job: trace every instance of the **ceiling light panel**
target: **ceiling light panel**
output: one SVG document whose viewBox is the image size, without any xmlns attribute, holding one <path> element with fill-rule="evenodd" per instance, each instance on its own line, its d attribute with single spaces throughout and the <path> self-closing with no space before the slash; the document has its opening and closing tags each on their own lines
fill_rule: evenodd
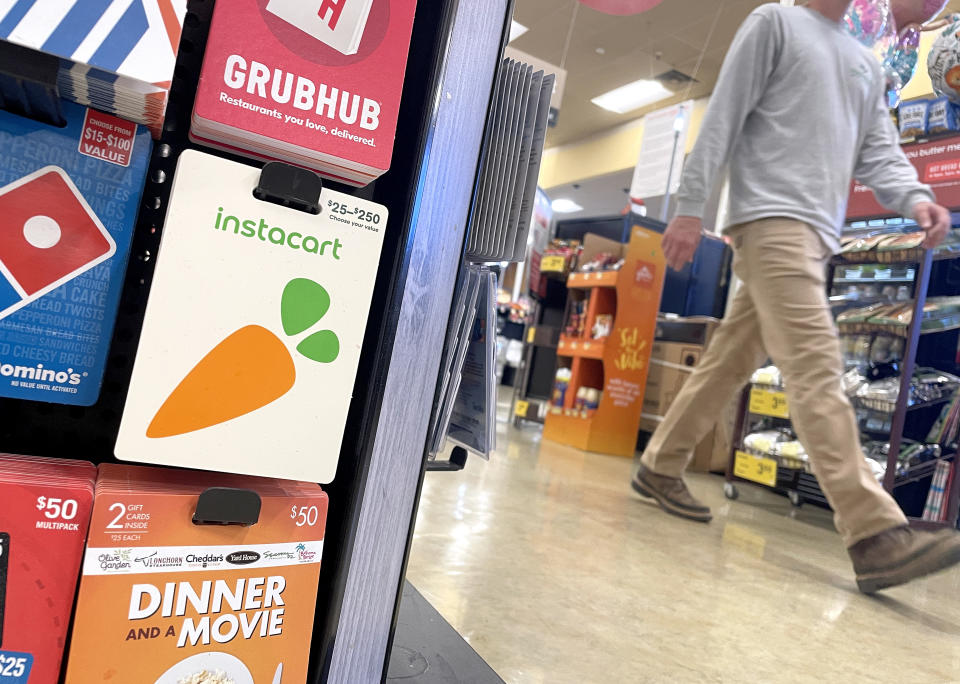
<svg viewBox="0 0 960 684">
<path fill-rule="evenodd" d="M 641 79 L 612 90 L 592 99 L 592 103 L 604 109 L 620 114 L 627 113 L 661 100 L 671 97 L 675 94 L 657 80 Z"/>
<path fill-rule="evenodd" d="M 559 198 L 553 200 L 551 203 L 551 207 L 554 212 L 561 213 L 572 213 L 582 211 L 584 208 L 573 200 L 568 198 Z"/>
</svg>

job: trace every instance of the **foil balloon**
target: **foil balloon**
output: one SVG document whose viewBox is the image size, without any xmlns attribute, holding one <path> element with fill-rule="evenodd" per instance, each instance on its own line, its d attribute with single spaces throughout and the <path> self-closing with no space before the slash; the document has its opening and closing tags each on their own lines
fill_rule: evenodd
<svg viewBox="0 0 960 684">
<path fill-rule="evenodd" d="M 893 17 L 889 0 L 853 0 L 844 18 L 844 22 L 849 33 L 862 44 L 873 50 L 877 44 L 889 31 L 889 27 L 893 21 Z"/>
<path fill-rule="evenodd" d="M 954 103 L 960 104 L 960 15 L 954 15 L 951 19 L 951 23 L 942 31 L 935 41 L 928 56 L 927 67 L 935 92 L 941 96 L 945 96 Z"/>
<path fill-rule="evenodd" d="M 872 50 L 877 59 L 881 63 L 886 83 L 886 98 L 889 108 L 899 105 L 901 90 L 913 74 L 906 75 L 906 64 L 909 60 L 909 55 L 900 53 L 896 24 L 889 0 L 853 0 L 844 19 L 844 23 L 849 33 L 864 46 Z"/>
</svg>

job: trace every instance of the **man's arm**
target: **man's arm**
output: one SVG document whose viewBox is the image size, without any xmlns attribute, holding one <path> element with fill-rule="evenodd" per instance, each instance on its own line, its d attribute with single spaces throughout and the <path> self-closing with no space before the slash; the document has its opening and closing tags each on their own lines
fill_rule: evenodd
<svg viewBox="0 0 960 684">
<path fill-rule="evenodd" d="M 887 111 L 883 97 L 877 97 L 875 108 L 870 114 L 871 119 L 860 149 L 854 173 L 855 178 L 873 190 L 878 201 L 884 206 L 906 217 L 913 218 L 928 235 L 925 247 L 934 247 L 940 243 L 950 227 L 951 219 L 949 211 L 935 203 L 935 197 L 930 187 L 920 183 L 916 169 L 907 159 L 899 143 L 899 136 Z"/>
<path fill-rule="evenodd" d="M 720 169 L 727 164 L 734 145 L 748 116 L 758 103 L 775 68 L 782 39 L 779 26 L 766 10 L 753 12 L 740 28 L 729 49 L 713 92 L 694 149 L 685 163 L 677 198 L 676 216 L 665 232 L 662 245 L 668 265 L 678 271 L 692 259 L 701 237 L 704 208 Z"/>
</svg>

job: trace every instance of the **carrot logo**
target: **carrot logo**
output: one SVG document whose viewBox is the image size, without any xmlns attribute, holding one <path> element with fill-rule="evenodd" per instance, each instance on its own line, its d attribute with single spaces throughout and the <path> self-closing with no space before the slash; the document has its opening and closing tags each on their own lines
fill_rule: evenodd
<svg viewBox="0 0 960 684">
<path fill-rule="evenodd" d="M 272 332 L 259 325 L 248 325 L 232 333 L 204 356 L 171 393 L 157 412 L 146 431 L 147 438 L 171 437 L 203 429 L 234 419 L 261 408 L 285 395 L 295 385 L 296 373 L 293 357 L 284 342 Z M 330 296 L 322 286 L 310 279 L 298 278 L 286 283 L 281 300 L 281 319 L 284 332 L 287 336 L 299 335 L 318 323 L 330 308 Z M 304 338 L 295 348 L 305 357 L 319 363 L 331 363 L 338 357 L 340 348 L 338 336 L 332 330 L 320 330 Z"/>
</svg>

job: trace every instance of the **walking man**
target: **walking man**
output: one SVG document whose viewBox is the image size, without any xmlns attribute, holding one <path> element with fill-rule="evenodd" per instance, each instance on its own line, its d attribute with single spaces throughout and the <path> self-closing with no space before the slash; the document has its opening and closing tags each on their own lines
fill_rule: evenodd
<svg viewBox="0 0 960 684">
<path fill-rule="evenodd" d="M 811 0 L 806 7 L 761 6 L 746 19 L 729 50 L 694 149 L 684 168 L 676 215 L 664 234 L 663 247 L 668 264 L 678 270 L 691 260 L 701 237 L 704 205 L 723 166 L 729 165 L 731 225 L 726 230 L 734 245 L 734 270 L 743 283 L 704 357 L 681 390 L 646 449 L 632 487 L 674 515 L 708 523 L 711 511 L 691 495 L 682 478 L 691 453 L 735 394 L 769 355 L 783 375 L 794 427 L 835 514 L 835 524 L 849 550 L 860 590 L 869 594 L 960 563 L 960 534 L 949 530 L 934 533 L 911 530 L 898 504 L 877 482 L 862 455 L 856 416 L 841 387 L 842 361 L 839 340 L 826 298 L 825 265 L 837 248 L 852 176 L 870 187 L 883 205 L 914 219 L 927 234 L 925 247 L 936 247 L 950 228 L 950 217 L 905 158 L 885 105 L 885 83 L 875 58 L 844 31 L 841 22 L 851 0 Z"/>
</svg>

